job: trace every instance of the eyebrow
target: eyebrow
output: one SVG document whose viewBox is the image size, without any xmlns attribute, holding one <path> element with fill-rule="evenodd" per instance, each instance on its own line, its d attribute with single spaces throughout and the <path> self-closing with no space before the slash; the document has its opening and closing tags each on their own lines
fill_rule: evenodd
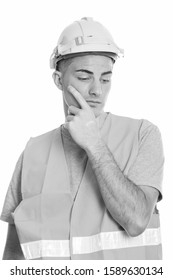
<svg viewBox="0 0 173 280">
<path fill-rule="evenodd" d="M 94 73 L 93 72 L 86 69 L 79 69 L 74 72 L 81 72 L 93 75 Z M 106 71 L 108 72 L 104 72 L 100 75 L 105 75 L 112 74 L 112 71 Z"/>
</svg>

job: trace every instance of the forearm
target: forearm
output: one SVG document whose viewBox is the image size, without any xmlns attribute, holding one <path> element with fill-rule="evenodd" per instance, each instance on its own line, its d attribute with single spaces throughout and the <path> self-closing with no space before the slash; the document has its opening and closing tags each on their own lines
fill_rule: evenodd
<svg viewBox="0 0 173 280">
<path fill-rule="evenodd" d="M 105 143 L 100 139 L 96 145 L 89 147 L 86 151 L 95 174 L 98 182 L 103 199 L 107 208 L 113 217 L 129 234 L 133 236 L 137 235 L 141 233 L 148 222 L 148 209 L 147 200 L 144 192 L 137 186 L 126 177 L 120 169 L 118 165 L 112 155 Z"/>
</svg>

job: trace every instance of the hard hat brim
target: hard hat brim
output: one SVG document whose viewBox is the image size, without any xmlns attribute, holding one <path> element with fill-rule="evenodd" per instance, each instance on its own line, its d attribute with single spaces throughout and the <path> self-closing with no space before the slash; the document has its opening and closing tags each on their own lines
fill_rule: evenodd
<svg viewBox="0 0 173 280">
<path fill-rule="evenodd" d="M 104 52 L 95 51 L 97 52 L 92 51 L 90 52 L 83 52 L 73 53 L 65 55 L 60 55 L 56 58 L 55 59 L 55 67 L 60 61 L 76 57 L 84 56 L 89 55 L 99 55 L 108 57 L 112 59 L 113 63 L 116 61 L 117 57 L 118 56 L 114 53 Z"/>
</svg>

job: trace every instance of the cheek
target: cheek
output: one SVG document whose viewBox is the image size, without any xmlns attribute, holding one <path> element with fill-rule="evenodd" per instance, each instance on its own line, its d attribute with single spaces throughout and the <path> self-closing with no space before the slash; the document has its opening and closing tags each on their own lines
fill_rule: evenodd
<svg viewBox="0 0 173 280">
<path fill-rule="evenodd" d="M 110 91 L 111 87 L 111 84 L 110 83 L 104 87 L 103 90 L 104 99 L 106 100 Z"/>
</svg>

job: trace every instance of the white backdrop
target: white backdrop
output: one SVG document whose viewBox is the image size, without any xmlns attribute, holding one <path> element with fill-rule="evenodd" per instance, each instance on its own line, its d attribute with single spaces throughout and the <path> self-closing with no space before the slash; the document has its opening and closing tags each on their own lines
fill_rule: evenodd
<svg viewBox="0 0 173 280">
<path fill-rule="evenodd" d="M 163 186 L 164 190 L 164 199 L 158 206 L 161 213 L 161 222 L 164 259 L 168 260 L 173 259 L 171 250 L 172 242 L 172 198 L 173 194 L 172 187 L 172 170 L 173 144 L 172 124 L 173 114 L 171 98 L 173 93 L 172 78 L 173 58 L 172 49 L 173 51 L 172 31 L 173 21 L 172 17 L 171 0 L 118 0 L 95 1 L 91 0 L 83 1 L 79 0 L 67 1 L 51 0 L 47 1 L 41 0 L 8 0 L 0 2 L 0 107 L 0 130 L 1 136 L 0 155 L 0 209 L 2 207 L 8 185 L 16 162 L 28 139 L 32 136 L 38 135 L 55 128 L 64 121 L 61 94 L 54 85 L 49 67 L 49 58 L 61 32 L 68 24 L 85 16 L 89 16 L 101 22 L 109 29 L 118 45 L 125 49 L 125 57 L 116 63 L 111 93 L 106 106 L 106 110 L 116 114 L 137 118 L 146 118 L 158 125 L 162 134 L 166 161 Z M 3 252 L 7 228 L 5 223 L 0 222 L 0 258 Z"/>
</svg>

